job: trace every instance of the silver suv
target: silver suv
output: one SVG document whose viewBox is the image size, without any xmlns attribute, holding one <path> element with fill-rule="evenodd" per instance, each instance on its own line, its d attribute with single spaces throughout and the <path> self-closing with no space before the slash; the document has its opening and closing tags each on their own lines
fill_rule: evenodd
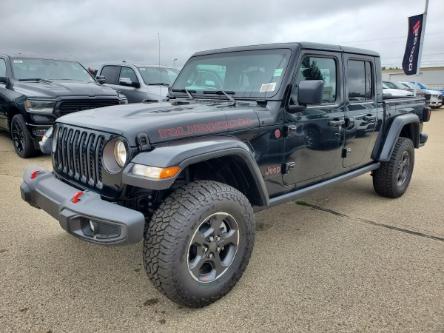
<svg viewBox="0 0 444 333">
<path fill-rule="evenodd" d="M 100 82 L 116 90 L 127 97 L 129 103 L 150 102 L 164 101 L 168 93 L 168 88 L 174 81 L 179 71 L 177 69 L 163 66 L 151 65 L 142 65 L 128 64 L 124 62 L 119 64 L 106 64 L 102 65 L 98 72 L 97 79 Z"/>
</svg>

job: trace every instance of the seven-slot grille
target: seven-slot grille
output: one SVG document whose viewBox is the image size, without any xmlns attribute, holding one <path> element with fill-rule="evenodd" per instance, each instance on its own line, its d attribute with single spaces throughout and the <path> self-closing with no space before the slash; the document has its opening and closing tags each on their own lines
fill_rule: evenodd
<svg viewBox="0 0 444 333">
<path fill-rule="evenodd" d="M 78 99 L 62 100 L 57 107 L 60 114 L 68 114 L 73 112 L 91 109 L 115 105 L 119 104 L 119 99 Z"/>
<path fill-rule="evenodd" d="M 76 127 L 67 126 L 62 124 L 57 124 L 57 143 L 56 150 L 53 155 L 53 165 L 57 173 L 67 177 L 91 187 L 102 189 L 103 185 L 102 180 L 102 158 L 104 146 L 109 138 L 108 134 Z"/>
</svg>

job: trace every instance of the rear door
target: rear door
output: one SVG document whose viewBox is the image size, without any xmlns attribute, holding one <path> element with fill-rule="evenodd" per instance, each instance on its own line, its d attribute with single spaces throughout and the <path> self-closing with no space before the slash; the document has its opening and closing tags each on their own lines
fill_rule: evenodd
<svg viewBox="0 0 444 333">
<path fill-rule="evenodd" d="M 346 94 L 347 106 L 345 112 L 345 144 L 343 164 L 344 168 L 355 168 L 367 164 L 371 161 L 371 155 L 377 136 L 377 127 L 379 112 L 382 112 L 382 105 L 378 105 L 376 98 L 376 67 L 373 57 L 350 54 L 344 54 L 345 75 L 346 83 Z"/>
<path fill-rule="evenodd" d="M 345 115 L 344 113 L 342 81 L 342 61 L 340 53 L 316 51 L 311 52 L 307 50 L 301 55 L 301 59 L 297 67 L 292 91 L 297 92 L 297 86 L 301 80 L 324 80 L 324 86 L 322 104 L 307 106 L 303 111 L 292 114 L 286 113 L 288 133 L 285 142 L 285 159 L 287 171 L 283 177 L 285 185 L 296 185 L 296 187 L 302 187 L 342 172 L 342 160 L 341 153 L 343 148 Z M 292 95 L 291 100 L 297 101 L 297 96 Z"/>
</svg>

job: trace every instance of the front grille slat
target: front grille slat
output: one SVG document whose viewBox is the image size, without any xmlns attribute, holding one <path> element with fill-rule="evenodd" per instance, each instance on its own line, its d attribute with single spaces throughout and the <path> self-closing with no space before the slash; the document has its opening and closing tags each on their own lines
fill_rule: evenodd
<svg viewBox="0 0 444 333">
<path fill-rule="evenodd" d="M 98 187 L 102 188 L 102 179 L 101 172 L 100 172 L 102 167 L 101 158 L 103 147 L 104 138 L 103 136 L 99 136 L 98 138 L 96 147 L 95 152 L 95 158 L 96 162 L 95 165 L 97 178 L 96 182 Z"/>
<path fill-rule="evenodd" d="M 62 135 L 62 147 L 61 145 L 62 152 L 61 150 L 62 156 L 62 171 L 65 173 L 67 173 L 67 157 L 66 153 L 67 139 L 68 130 L 69 129 L 65 128 Z"/>
<path fill-rule="evenodd" d="M 93 98 L 91 99 L 74 99 L 62 100 L 59 104 L 57 108 L 59 113 L 63 115 L 68 114 L 74 112 L 98 108 L 120 104 L 118 99 L 97 99 Z"/>
<path fill-rule="evenodd" d="M 79 178 L 80 173 L 79 162 L 79 156 L 80 158 L 78 151 L 78 143 L 80 134 L 80 130 L 76 130 L 74 135 L 73 144 L 73 156 L 72 156 L 74 163 L 74 177 L 77 181 Z"/>
<path fill-rule="evenodd" d="M 68 131 L 67 140 L 67 147 L 66 145 L 67 157 L 68 161 L 67 162 L 67 168 L 69 176 L 71 176 L 72 177 L 74 175 L 73 170 L 73 155 L 72 157 L 73 143 L 72 141 L 73 137 L 73 129 L 71 129 Z"/>
<path fill-rule="evenodd" d="M 95 173 L 95 160 L 94 149 L 96 140 L 96 136 L 92 133 L 90 144 L 88 148 L 88 153 L 89 161 L 88 165 L 89 177 L 89 183 L 92 187 L 95 183 L 96 176 Z"/>
<path fill-rule="evenodd" d="M 103 189 L 102 178 L 102 157 L 105 144 L 112 136 L 105 133 L 71 126 L 62 124 L 57 124 L 57 147 L 54 153 L 54 169 L 60 174 L 69 179 L 72 179 L 89 187 Z"/>
</svg>

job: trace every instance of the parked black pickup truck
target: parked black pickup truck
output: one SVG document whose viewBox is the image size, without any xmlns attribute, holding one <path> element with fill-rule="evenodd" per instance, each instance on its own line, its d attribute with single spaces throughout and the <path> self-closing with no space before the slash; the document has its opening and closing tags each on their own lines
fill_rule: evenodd
<svg viewBox="0 0 444 333">
<path fill-rule="evenodd" d="M 380 195 L 391 198 L 399 197 L 406 191 L 411 179 L 414 163 L 414 149 L 424 145 L 428 136 L 422 132 L 423 122 L 429 120 L 430 112 L 422 98 L 391 99 L 383 102 L 379 54 L 354 48 L 308 43 L 290 43 L 240 47 L 195 53 L 187 62 L 170 90 L 170 101 L 161 103 L 120 105 L 68 115 L 58 119 L 52 136 L 53 172 L 38 168 L 26 169 L 21 187 L 22 198 L 33 206 L 44 210 L 54 217 L 67 232 L 81 239 L 98 244 L 144 243 L 143 255 L 146 272 L 157 288 L 174 301 L 192 307 L 204 306 L 222 297 L 236 284 L 246 267 L 252 252 L 255 236 L 255 220 L 253 212 L 295 199 L 311 191 L 370 172 L 375 190 Z"/>
<path fill-rule="evenodd" d="M 35 155 L 39 149 L 38 143 L 42 138 L 47 129 L 51 127 L 57 117 L 77 111 L 113 105 L 127 102 L 126 97 L 120 95 L 111 88 L 99 85 L 79 63 L 70 61 L 24 57 L 14 57 L 0 54 L 0 128 L 10 132 L 14 144 L 15 150 L 19 156 L 25 158 Z"/>
</svg>

